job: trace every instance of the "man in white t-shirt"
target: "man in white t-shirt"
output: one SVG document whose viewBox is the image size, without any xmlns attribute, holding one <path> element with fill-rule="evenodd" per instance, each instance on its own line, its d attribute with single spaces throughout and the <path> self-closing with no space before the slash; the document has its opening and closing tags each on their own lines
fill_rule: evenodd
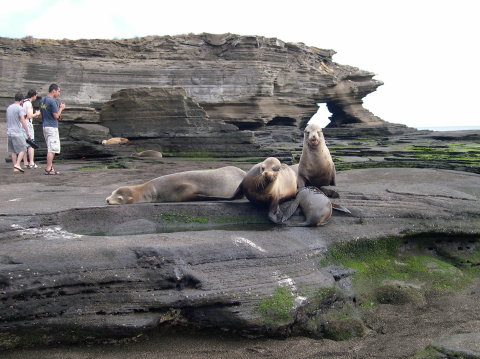
<svg viewBox="0 0 480 359">
<path fill-rule="evenodd" d="M 23 102 L 23 108 L 25 112 L 25 118 L 30 135 L 30 139 L 34 140 L 34 136 L 33 119 L 40 116 L 40 111 L 38 110 L 34 112 L 32 103 L 37 99 L 37 92 L 32 89 L 27 93 L 27 98 Z M 27 153 L 24 157 L 23 162 L 24 160 L 24 168 L 35 169 L 39 167 L 35 164 L 34 157 L 34 147 L 27 145 Z"/>
<path fill-rule="evenodd" d="M 26 139 L 25 135 L 30 138 L 30 134 L 25 119 L 25 113 L 22 106 L 23 98 L 23 94 L 17 93 L 15 96 L 15 100 L 13 104 L 9 105 L 6 111 L 7 139 L 8 137 L 8 152 L 10 152 L 12 160 L 14 173 L 25 172 L 21 167 L 21 163 L 27 149 Z"/>
</svg>

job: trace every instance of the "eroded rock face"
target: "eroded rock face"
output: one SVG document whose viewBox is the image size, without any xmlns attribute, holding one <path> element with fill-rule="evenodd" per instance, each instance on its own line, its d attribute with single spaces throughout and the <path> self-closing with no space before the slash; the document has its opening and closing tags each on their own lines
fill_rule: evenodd
<svg viewBox="0 0 480 359">
<path fill-rule="evenodd" d="M 332 61 L 333 51 L 309 47 L 301 43 L 286 43 L 278 39 L 258 36 L 242 36 L 231 34 L 214 35 L 209 34 L 173 36 L 156 36 L 124 40 L 47 40 L 30 38 L 20 39 L 0 38 L 0 62 L 2 70 L 2 83 L 0 97 L 6 104 L 11 99 L 11 89 L 34 87 L 44 93 L 52 81 L 61 84 L 63 101 L 71 106 L 82 106 L 95 107 L 97 103 L 108 101 L 112 93 L 124 88 L 148 86 L 179 86 L 185 88 L 188 95 L 200 103 L 214 120 L 222 120 L 248 127 L 257 127 L 276 119 L 294 123 L 316 113 L 316 102 L 328 102 L 333 110 L 338 113 L 338 122 L 379 122 L 378 118 L 366 112 L 349 108 L 353 105 L 361 106 L 363 98 L 383 83 L 373 79 L 374 74 L 354 67 L 336 64 Z M 349 117 L 345 120 L 342 115 L 347 113 Z"/>
<path fill-rule="evenodd" d="M 241 130 L 260 130 L 258 143 L 261 147 L 277 140 L 271 138 L 266 140 L 262 132 L 281 133 L 283 138 L 294 132 L 317 112 L 317 103 L 325 102 L 333 113 L 332 126 L 355 123 L 380 126 L 385 123 L 362 107 L 363 98 L 383 83 L 374 79 L 373 73 L 349 66 L 336 64 L 332 59 L 334 51 L 309 47 L 301 43 L 286 43 L 278 39 L 255 36 L 191 34 L 175 36 L 156 36 L 124 40 L 50 40 L 29 38 L 19 39 L 0 38 L 0 68 L 2 72 L 0 91 L 0 106 L 5 106 L 11 102 L 12 94 L 19 89 L 35 88 L 44 96 L 50 83 L 55 82 L 62 87 L 62 99 L 67 105 L 64 115 L 66 121 L 77 123 L 98 123 L 101 105 L 110 100 L 111 95 L 123 89 L 149 87 L 183 87 L 187 97 L 199 104 L 212 123 L 219 122 L 221 128 L 209 128 L 220 133 L 228 123 L 234 125 Z M 105 114 L 104 120 L 112 125 L 116 119 Z M 137 98 L 136 106 L 141 106 L 144 99 Z M 114 124 L 114 133 L 123 126 Z M 165 117 L 153 117 L 165 123 Z M 158 144 L 165 143 L 160 138 Z M 205 152 L 209 148 L 199 148 Z M 133 136 L 124 134 L 128 138 Z"/>
<path fill-rule="evenodd" d="M 239 131 L 236 126 L 219 121 L 210 120 L 205 110 L 193 99 L 187 96 L 185 89 L 178 87 L 147 87 L 145 88 L 125 89 L 113 94 L 111 99 L 102 107 L 100 119 L 102 125 L 109 129 L 112 135 L 118 137 L 126 137 L 140 146 L 170 152 L 193 152 L 201 148 L 204 152 L 229 154 L 248 153 L 259 149 L 255 143 L 252 131 Z"/>
</svg>

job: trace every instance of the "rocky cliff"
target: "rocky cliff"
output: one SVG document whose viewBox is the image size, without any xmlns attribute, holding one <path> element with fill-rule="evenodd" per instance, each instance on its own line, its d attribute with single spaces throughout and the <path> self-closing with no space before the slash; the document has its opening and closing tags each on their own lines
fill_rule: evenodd
<svg viewBox="0 0 480 359">
<path fill-rule="evenodd" d="M 159 36 L 122 40 L 52 40 L 28 38 L 20 39 L 0 38 L 0 68 L 1 74 L 0 107 L 7 105 L 16 91 L 34 88 L 45 96 L 49 84 L 56 81 L 62 88 L 62 101 L 68 105 L 64 117 L 75 124 L 98 123 L 102 106 L 111 99 L 111 95 L 122 89 L 145 87 L 183 88 L 186 95 L 198 104 L 208 116 L 208 122 L 204 129 L 204 133 L 211 133 L 212 123 L 236 125 L 235 130 L 252 130 L 259 148 L 279 140 L 274 134 L 284 137 L 292 134 L 316 113 L 318 103 L 326 103 L 332 114 L 332 126 L 355 124 L 379 126 L 387 124 L 362 107 L 362 99 L 383 83 L 374 79 L 373 73 L 333 62 L 332 57 L 335 52 L 306 46 L 302 43 L 286 43 L 278 39 L 255 36 L 191 34 L 177 36 Z M 110 124 L 118 119 L 105 114 L 101 117 Z M 152 120 L 161 119 L 161 113 L 153 112 L 148 115 Z M 98 139 L 85 138 L 91 145 Z M 177 125 L 174 121 L 170 126 L 174 131 Z M 68 135 L 63 131 L 64 140 L 69 140 Z M 131 122 L 124 127 L 133 127 Z M 253 134 L 241 134 L 248 137 Z M 87 150 L 84 156 L 90 156 Z M 205 151 L 209 149 L 196 148 Z"/>
</svg>

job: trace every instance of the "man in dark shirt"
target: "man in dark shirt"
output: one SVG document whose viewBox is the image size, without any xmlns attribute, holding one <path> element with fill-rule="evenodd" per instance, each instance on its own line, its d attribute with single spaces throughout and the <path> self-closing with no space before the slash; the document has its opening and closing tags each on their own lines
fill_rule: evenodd
<svg viewBox="0 0 480 359">
<path fill-rule="evenodd" d="M 43 125 L 43 132 L 47 147 L 47 153 L 45 173 L 47 175 L 56 175 L 61 174 L 53 168 L 53 160 L 56 154 L 60 154 L 60 140 L 58 128 L 58 121 L 61 120 L 61 114 L 66 105 L 62 103 L 58 106 L 56 99 L 60 94 L 60 87 L 56 84 L 51 84 L 49 88 L 49 93 L 41 101 L 40 110 L 42 115 Z"/>
</svg>

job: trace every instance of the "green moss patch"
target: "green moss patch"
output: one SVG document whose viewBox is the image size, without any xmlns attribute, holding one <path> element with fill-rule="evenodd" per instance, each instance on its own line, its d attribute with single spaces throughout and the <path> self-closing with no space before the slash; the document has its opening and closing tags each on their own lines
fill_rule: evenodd
<svg viewBox="0 0 480 359">
<path fill-rule="evenodd" d="M 426 242 L 419 241 L 414 250 L 405 251 L 403 239 L 388 239 L 360 241 L 336 245 L 329 249 L 321 264 L 325 265 L 332 264 L 345 266 L 354 269 L 353 283 L 360 305 L 366 307 L 371 307 L 379 303 L 403 304 L 407 302 L 414 303 L 421 303 L 423 294 L 433 291 L 447 291 L 461 289 L 470 283 L 472 276 L 453 264 L 446 258 L 431 254 L 427 250 L 432 247 Z"/>
<path fill-rule="evenodd" d="M 97 170 L 116 169 L 126 169 L 130 168 L 127 164 L 120 162 L 116 162 L 118 163 L 113 163 L 102 165 L 95 165 L 83 166 L 76 169 L 78 171 L 84 171 Z"/>
<path fill-rule="evenodd" d="M 205 224 L 209 223 L 209 217 L 205 216 L 193 216 L 189 214 L 183 213 L 164 213 L 160 214 L 154 215 L 163 222 L 172 223 L 192 223 Z"/>
<path fill-rule="evenodd" d="M 327 322 L 324 327 L 324 334 L 325 338 L 334 340 L 339 341 L 343 340 L 347 340 L 353 337 L 360 337 L 364 335 L 365 331 L 365 327 L 360 319 L 356 318 L 344 318 L 346 319 L 335 320 Z"/>
<path fill-rule="evenodd" d="M 289 322 L 292 318 L 294 305 L 294 296 L 288 288 L 279 286 L 275 290 L 273 294 L 269 297 L 262 299 L 259 304 L 257 311 L 262 317 L 266 322 L 273 324 L 277 324 L 285 322 Z"/>
</svg>

